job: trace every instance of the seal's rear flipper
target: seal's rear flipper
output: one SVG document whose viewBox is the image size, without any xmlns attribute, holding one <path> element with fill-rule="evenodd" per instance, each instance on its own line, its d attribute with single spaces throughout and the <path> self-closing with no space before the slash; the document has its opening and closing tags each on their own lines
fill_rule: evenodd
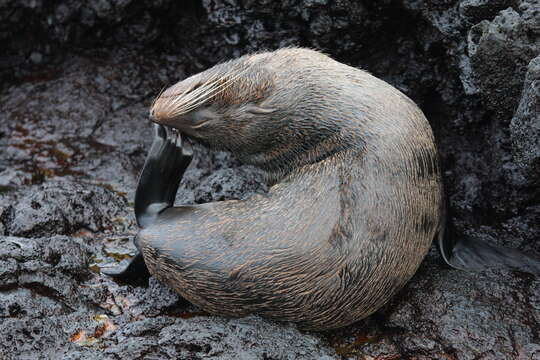
<svg viewBox="0 0 540 360">
<path fill-rule="evenodd" d="M 540 277 L 540 260 L 537 256 L 526 254 L 518 250 L 490 244 L 481 240 L 476 239 L 466 238 L 454 243 L 440 236 L 438 240 L 439 250 L 445 262 L 453 268 L 464 270 L 479 271 L 491 268 L 506 268 L 529 273 Z"/>
<path fill-rule="evenodd" d="M 146 266 L 143 259 L 142 254 L 138 253 L 130 259 L 128 263 L 124 266 L 105 267 L 100 269 L 101 273 L 122 281 L 127 282 L 147 282 L 150 275 Z"/>
</svg>

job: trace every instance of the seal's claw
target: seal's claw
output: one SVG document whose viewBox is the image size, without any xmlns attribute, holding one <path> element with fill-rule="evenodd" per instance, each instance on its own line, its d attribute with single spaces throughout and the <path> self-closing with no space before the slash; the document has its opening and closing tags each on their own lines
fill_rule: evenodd
<svg viewBox="0 0 540 360">
<path fill-rule="evenodd" d="M 177 135 L 175 140 L 175 144 L 178 148 L 182 148 L 184 146 L 182 137 L 180 133 L 178 132 L 176 132 L 176 136 Z"/>
<path fill-rule="evenodd" d="M 193 148 L 191 142 L 188 140 L 186 140 L 182 141 L 181 139 L 180 145 L 182 148 L 182 155 L 186 158 L 192 158 L 193 154 Z"/>
<path fill-rule="evenodd" d="M 160 124 L 154 124 L 154 136 L 160 138 L 165 139 L 167 136 L 166 130 L 164 126 Z"/>
<path fill-rule="evenodd" d="M 166 133 L 166 137 L 169 141 L 173 138 L 174 134 L 174 133 L 171 127 L 167 126 L 165 128 Z"/>
</svg>

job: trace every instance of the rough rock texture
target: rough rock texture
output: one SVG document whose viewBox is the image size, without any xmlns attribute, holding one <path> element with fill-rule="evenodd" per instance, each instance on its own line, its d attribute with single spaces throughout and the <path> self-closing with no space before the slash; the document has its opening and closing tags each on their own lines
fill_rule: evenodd
<svg viewBox="0 0 540 360">
<path fill-rule="evenodd" d="M 213 357 L 230 358 L 264 358 L 264 354 L 279 358 L 312 358 L 331 359 L 333 351 L 321 345 L 321 340 L 312 335 L 301 334 L 294 326 L 277 324 L 257 318 L 231 320 L 216 318 L 196 312 L 173 292 L 152 279 L 148 287 L 119 286 L 107 278 L 99 278 L 88 269 L 89 259 L 96 250 L 87 244 L 86 239 L 54 236 L 49 238 L 33 238 L 5 237 L 0 240 L 0 282 L 0 352 L 2 359 L 19 358 L 63 358 L 106 359 L 165 358 L 209 358 Z"/>
<path fill-rule="evenodd" d="M 510 130 L 514 148 L 514 159 L 521 167 L 526 177 L 532 182 L 538 184 L 540 181 L 540 55 L 529 62 L 527 73 L 519 105 L 512 119 Z"/>
<path fill-rule="evenodd" d="M 153 97 L 164 87 L 222 60 L 250 51 L 296 45 L 319 48 L 339 60 L 367 70 L 395 85 L 418 103 L 432 124 L 440 148 L 450 212 L 451 236 L 476 238 L 540 254 L 540 116 L 540 2 L 536 0 L 431 0 L 399 1 L 305 0 L 206 0 L 137 2 L 130 0 L 103 0 L 90 2 L 33 0 L 0 0 L 0 243 L 0 359 L 60 358 L 71 359 L 241 358 L 280 359 L 340 358 L 381 359 L 540 359 L 540 281 L 526 274 L 497 271 L 468 273 L 445 269 L 433 249 L 416 276 L 394 300 L 370 318 L 344 329 L 319 333 L 305 333 L 290 325 L 270 322 L 256 317 L 233 320 L 206 316 L 152 278 L 149 283 L 121 284 L 99 274 L 100 265 L 123 260 L 133 252 L 129 242 L 136 230 L 131 209 L 137 175 L 152 138 L 146 111 Z M 186 174 L 177 197 L 177 203 L 195 203 L 244 198 L 266 189 L 258 173 L 227 155 L 197 148 L 195 160 Z"/>
</svg>

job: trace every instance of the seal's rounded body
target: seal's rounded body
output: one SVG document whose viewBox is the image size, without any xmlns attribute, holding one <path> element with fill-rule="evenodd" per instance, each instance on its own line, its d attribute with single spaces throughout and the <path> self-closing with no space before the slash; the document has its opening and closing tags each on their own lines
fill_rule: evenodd
<svg viewBox="0 0 540 360">
<path fill-rule="evenodd" d="M 435 236 L 443 231 L 443 196 L 435 143 L 429 124 L 417 106 L 398 90 L 365 72 L 342 64 L 316 51 L 292 48 L 246 56 L 217 66 L 178 83 L 163 93 L 154 103 L 151 113 L 155 120 L 213 148 L 229 150 L 242 160 L 265 171 L 272 186 L 267 195 L 258 195 L 244 201 L 228 201 L 190 206 L 168 207 L 137 235 L 137 243 L 151 274 L 172 287 L 188 300 L 209 312 L 222 315 L 241 316 L 253 313 L 279 320 L 298 322 L 305 328 L 320 329 L 341 327 L 368 316 L 390 299 L 413 275 L 428 251 Z"/>
</svg>

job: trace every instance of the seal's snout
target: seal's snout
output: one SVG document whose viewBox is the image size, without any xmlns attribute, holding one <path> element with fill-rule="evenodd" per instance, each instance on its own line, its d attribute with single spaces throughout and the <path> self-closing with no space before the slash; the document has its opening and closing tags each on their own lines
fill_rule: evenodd
<svg viewBox="0 0 540 360">
<path fill-rule="evenodd" d="M 212 108 L 208 102 L 200 99 L 192 100 L 192 105 L 183 105 L 182 102 L 185 101 L 180 95 L 174 96 L 166 96 L 166 91 L 155 100 L 150 109 L 149 114 L 151 121 L 158 124 L 168 126 L 178 130 L 183 133 L 194 136 L 199 135 L 211 124 L 219 120 L 220 115 L 216 110 Z"/>
<path fill-rule="evenodd" d="M 167 125 L 178 128 L 182 126 L 189 125 L 191 122 L 192 114 L 198 110 L 197 107 L 202 104 L 193 105 L 186 109 L 181 103 L 183 99 L 179 96 L 174 97 L 164 96 L 165 92 L 155 100 L 150 110 L 150 118 L 153 122 L 164 125 Z"/>
<path fill-rule="evenodd" d="M 151 106 L 150 111 L 150 119 L 154 122 L 160 124 L 167 124 L 167 120 L 171 118 L 170 110 L 162 97 L 158 97 Z"/>
<path fill-rule="evenodd" d="M 156 108 L 156 106 L 154 106 L 150 109 L 149 113 L 149 117 L 151 121 L 157 124 L 164 125 L 171 125 L 170 122 L 172 118 L 172 116 L 168 114 L 162 109 Z"/>
</svg>

